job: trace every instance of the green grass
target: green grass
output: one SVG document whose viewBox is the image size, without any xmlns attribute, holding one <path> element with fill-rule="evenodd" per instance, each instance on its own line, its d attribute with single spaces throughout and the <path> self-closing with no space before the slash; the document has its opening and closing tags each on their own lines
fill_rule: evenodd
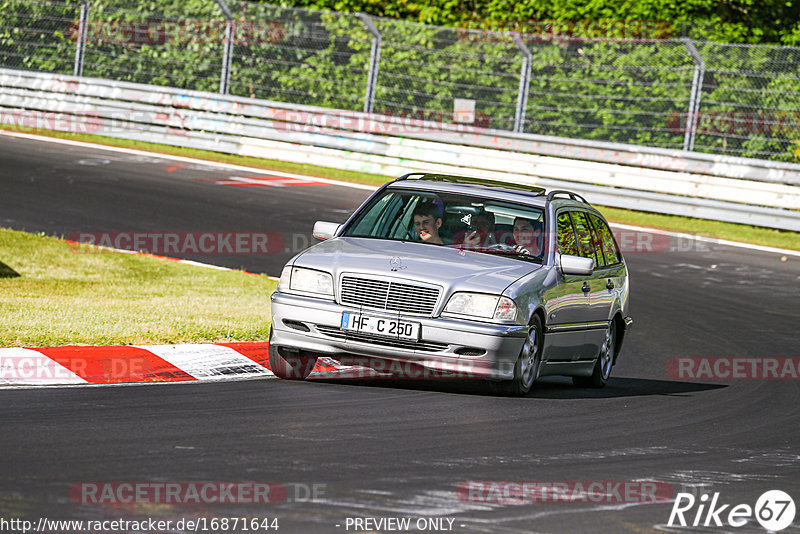
<svg viewBox="0 0 800 534">
<path fill-rule="evenodd" d="M 277 283 L 264 276 L 248 274 L 240 271 L 220 271 L 147 256 L 118 253 L 85 247 L 79 249 L 60 239 L 0 228 L 0 261 L 21 276 L 1 277 L 8 270 L 0 269 L 0 347 L 22 346 L 31 347 L 83 344 L 87 345 L 201 343 L 236 341 L 267 341 L 271 318 L 269 297 Z"/>
<path fill-rule="evenodd" d="M 65 133 L 46 130 L 40 130 L 0 124 L 0 128 L 61 138 L 181 156 L 248 166 L 274 171 L 280 171 L 353 182 L 376 186 L 387 182 L 391 179 L 385 176 L 282 161 L 232 155 L 208 151 L 143 142 L 111 138 L 89 134 Z M 800 233 L 715 221 L 635 211 L 606 207 L 599 207 L 605 216 L 612 222 L 662 229 L 706 236 L 719 239 L 739 241 L 761 245 L 796 250 L 800 250 Z"/>
</svg>

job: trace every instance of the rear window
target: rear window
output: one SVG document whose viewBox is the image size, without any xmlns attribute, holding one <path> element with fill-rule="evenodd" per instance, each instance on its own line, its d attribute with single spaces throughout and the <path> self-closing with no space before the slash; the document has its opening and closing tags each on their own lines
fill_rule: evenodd
<svg viewBox="0 0 800 534">
<path fill-rule="evenodd" d="M 613 265 L 621 262 L 621 256 L 610 229 L 604 220 L 590 212 L 589 217 L 597 233 L 601 251 L 605 257 L 605 261 L 607 265 Z"/>
</svg>

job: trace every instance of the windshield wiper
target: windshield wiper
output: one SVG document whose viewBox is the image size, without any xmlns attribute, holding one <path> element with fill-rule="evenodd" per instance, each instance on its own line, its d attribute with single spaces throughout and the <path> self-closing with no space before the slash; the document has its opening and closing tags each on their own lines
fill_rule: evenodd
<svg viewBox="0 0 800 534">
<path fill-rule="evenodd" d="M 534 256 L 528 252 L 524 252 L 508 246 L 503 246 L 503 248 L 479 247 L 459 245 L 455 246 L 460 250 L 476 252 L 497 255 L 516 257 L 528 261 L 533 261 L 539 263 L 543 262 L 541 256 Z"/>
</svg>

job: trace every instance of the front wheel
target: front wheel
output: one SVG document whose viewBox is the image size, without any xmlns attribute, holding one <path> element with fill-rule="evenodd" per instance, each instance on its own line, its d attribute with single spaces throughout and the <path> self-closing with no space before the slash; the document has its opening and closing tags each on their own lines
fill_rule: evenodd
<svg viewBox="0 0 800 534">
<path fill-rule="evenodd" d="M 616 321 L 612 319 L 606 331 L 604 342 L 601 348 L 591 376 L 587 377 L 573 377 L 573 384 L 578 387 L 597 388 L 603 388 L 606 384 L 610 376 L 614 361 L 614 356 L 616 348 Z"/>
<path fill-rule="evenodd" d="M 317 357 L 313 356 L 282 356 L 278 350 L 272 343 L 272 329 L 270 332 L 270 341 L 268 349 L 270 370 L 278 377 L 282 379 L 295 380 L 302 380 L 306 378 L 313 369 L 317 361 Z"/>
<path fill-rule="evenodd" d="M 498 393 L 510 396 L 524 396 L 530 391 L 539 374 L 541 363 L 543 347 L 543 329 L 540 317 L 536 314 L 528 330 L 526 339 L 514 367 L 514 375 L 512 380 L 495 383 L 494 390 Z"/>
</svg>

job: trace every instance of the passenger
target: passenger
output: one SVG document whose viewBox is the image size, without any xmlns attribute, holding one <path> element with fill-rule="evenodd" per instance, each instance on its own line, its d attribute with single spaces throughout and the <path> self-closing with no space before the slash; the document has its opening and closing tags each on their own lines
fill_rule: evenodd
<svg viewBox="0 0 800 534">
<path fill-rule="evenodd" d="M 471 229 L 463 234 L 463 238 L 459 240 L 466 246 L 471 247 L 486 247 L 496 243 L 496 237 L 494 233 L 495 227 L 495 219 L 493 213 L 482 210 L 471 217 L 470 225 Z"/>
<path fill-rule="evenodd" d="M 439 234 L 439 230 L 442 225 L 442 218 L 440 214 L 440 208 L 434 202 L 428 201 L 423 201 L 416 206 L 413 213 L 413 219 L 414 227 L 421 240 L 426 243 L 441 245 L 444 244 Z"/>
<path fill-rule="evenodd" d="M 541 236 L 541 229 L 539 225 L 530 219 L 521 217 L 515 217 L 513 227 L 513 234 L 516 245 L 515 249 L 520 252 L 536 256 L 541 253 L 541 246 L 540 242 Z"/>
</svg>

